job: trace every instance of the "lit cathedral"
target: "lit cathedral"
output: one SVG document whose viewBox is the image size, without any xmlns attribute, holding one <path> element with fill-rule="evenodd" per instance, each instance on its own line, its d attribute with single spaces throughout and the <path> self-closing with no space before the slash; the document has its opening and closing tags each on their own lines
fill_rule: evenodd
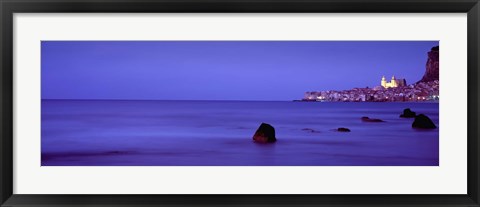
<svg viewBox="0 0 480 207">
<path fill-rule="evenodd" d="M 395 76 L 392 76 L 392 78 L 390 82 L 387 82 L 385 78 L 385 76 L 383 76 L 381 82 L 381 86 L 385 88 L 393 88 L 402 86 L 406 86 L 406 80 L 404 79 L 395 79 Z"/>
</svg>

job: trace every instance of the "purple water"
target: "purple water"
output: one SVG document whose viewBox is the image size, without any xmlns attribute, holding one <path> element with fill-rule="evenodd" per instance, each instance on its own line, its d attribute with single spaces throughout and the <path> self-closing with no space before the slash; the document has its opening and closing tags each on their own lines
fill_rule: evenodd
<svg viewBox="0 0 480 207">
<path fill-rule="evenodd" d="M 439 127 L 439 110 L 438 103 L 369 103 L 317 102 L 258 102 L 236 101 L 106 101 L 42 100 L 42 130 L 41 134 L 42 166 L 439 166 L 439 130 L 416 130 L 411 127 L 413 119 L 399 118 L 399 114 L 408 107 L 417 112 L 426 114 Z M 257 144 L 252 141 L 252 137 L 258 127 L 263 121 L 275 127 L 278 142 L 272 144 Z M 385 123 L 365 123 L 359 119 L 363 116 L 384 119 Z M 337 132 L 333 130 L 339 127 L 348 127 L 352 132 Z M 317 132 L 301 130 L 309 127 Z"/>
</svg>

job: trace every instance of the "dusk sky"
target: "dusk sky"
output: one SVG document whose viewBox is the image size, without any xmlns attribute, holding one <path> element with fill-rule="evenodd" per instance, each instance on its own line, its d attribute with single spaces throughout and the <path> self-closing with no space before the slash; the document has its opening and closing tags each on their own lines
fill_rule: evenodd
<svg viewBox="0 0 480 207">
<path fill-rule="evenodd" d="M 42 41 L 41 49 L 42 99 L 119 99 L 134 100 L 138 99 L 157 100 L 287 100 L 302 99 L 305 91 L 342 90 L 358 87 L 373 87 L 378 86 L 383 75 L 390 81 L 392 75 L 398 78 L 405 78 L 408 85 L 420 80 L 424 74 L 428 51 L 433 47 L 438 45 L 438 41 Z"/>
</svg>

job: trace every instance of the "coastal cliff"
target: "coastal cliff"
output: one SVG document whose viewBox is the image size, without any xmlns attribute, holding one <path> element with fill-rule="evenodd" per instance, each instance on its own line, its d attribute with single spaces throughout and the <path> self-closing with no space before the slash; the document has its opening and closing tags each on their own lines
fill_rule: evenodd
<svg viewBox="0 0 480 207">
<path fill-rule="evenodd" d="M 417 82 L 428 82 L 432 81 L 439 80 L 439 46 L 435 46 L 437 47 L 433 47 L 428 53 L 428 59 L 426 65 L 426 70 L 424 75 L 420 81 Z"/>
</svg>

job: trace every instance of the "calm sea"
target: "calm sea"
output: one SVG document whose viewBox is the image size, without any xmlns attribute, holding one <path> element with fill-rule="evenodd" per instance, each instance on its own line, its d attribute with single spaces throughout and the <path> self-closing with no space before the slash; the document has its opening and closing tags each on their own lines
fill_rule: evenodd
<svg viewBox="0 0 480 207">
<path fill-rule="evenodd" d="M 418 113 L 427 114 L 439 128 L 439 103 L 376 103 L 304 102 L 204 101 L 138 101 L 42 100 L 42 125 L 41 138 L 42 166 L 437 166 L 439 162 L 439 129 L 431 130 L 416 130 L 411 127 L 413 119 L 399 119 L 399 115 L 407 106 Z M 261 122 L 269 123 L 275 128 L 278 141 L 273 144 L 257 144 L 252 141 L 252 137 Z M 366 123 L 359 120 L 363 116 L 384 119 L 385 123 Z M 339 127 L 347 127 L 352 131 L 348 133 L 333 131 Z"/>
</svg>

